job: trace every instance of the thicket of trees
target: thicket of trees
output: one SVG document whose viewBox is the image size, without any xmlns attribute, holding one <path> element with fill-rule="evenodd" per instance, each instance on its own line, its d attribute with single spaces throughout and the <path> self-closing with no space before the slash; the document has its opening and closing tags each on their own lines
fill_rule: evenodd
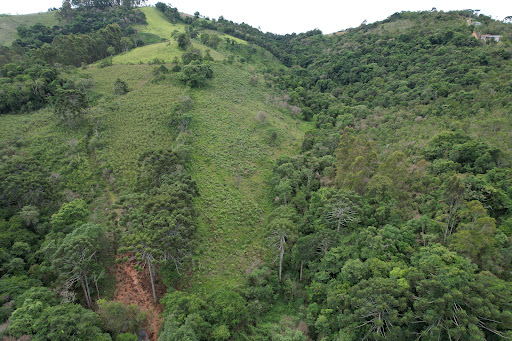
<svg viewBox="0 0 512 341">
<path fill-rule="evenodd" d="M 63 80 L 59 79 L 58 67 L 67 65 L 80 66 L 94 62 L 128 50 L 133 47 L 143 44 L 146 38 L 132 29 L 129 25 L 146 23 L 144 13 L 125 6 L 114 6 L 107 9 L 91 2 L 83 6 L 77 2 L 79 8 L 73 9 L 69 8 L 69 13 L 59 12 L 62 26 L 47 27 L 38 23 L 30 27 L 20 26 L 18 30 L 19 39 L 15 40 L 11 47 L 2 46 L 2 53 L 0 59 L 0 83 L 2 87 L 0 94 L 0 114 L 24 111 L 30 111 L 41 108 L 51 102 L 52 97 L 69 90 Z"/>
<path fill-rule="evenodd" d="M 512 337 L 511 263 L 512 257 L 510 149 L 504 144 L 501 149 L 481 132 L 471 133 L 467 122 L 476 116 L 497 116 L 481 123 L 488 132 L 499 133 L 510 123 L 502 113 L 510 110 L 510 85 L 506 70 L 510 69 L 510 27 L 480 15 L 485 30 L 504 36 L 502 44 L 484 43 L 471 36 L 473 28 L 465 22 L 472 12 L 445 12 L 397 13 L 383 22 L 359 27 L 339 36 L 324 36 L 317 30 L 298 35 L 276 37 L 223 19 L 197 22 L 196 26 L 204 25 L 265 46 L 280 46 L 275 55 L 286 65 L 295 66 L 287 72 L 269 69 L 266 77 L 277 81 L 285 92 L 287 105 L 300 107 L 302 119 L 314 121 L 315 128 L 306 133 L 300 155 L 276 159 L 271 183 L 274 189 L 276 208 L 267 220 L 268 265 L 249 275 L 247 283 L 237 290 L 227 306 L 215 303 L 217 298 L 172 292 L 164 300 L 168 315 L 160 340 L 249 338 L 254 339 L 334 340 L 387 339 L 484 339 L 495 340 Z M 407 144 L 394 134 L 411 128 L 427 119 L 432 121 L 435 129 L 422 145 Z M 260 324 L 277 299 L 283 301 L 308 328 L 300 328 L 297 321 Z M 231 317 L 236 326 L 222 319 L 222 312 L 239 311 Z M 392 29 L 406 24 L 408 30 Z"/>
</svg>

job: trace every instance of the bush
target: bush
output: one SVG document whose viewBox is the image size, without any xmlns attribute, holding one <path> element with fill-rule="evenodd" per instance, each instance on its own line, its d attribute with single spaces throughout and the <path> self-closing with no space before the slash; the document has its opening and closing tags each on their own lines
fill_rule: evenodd
<svg viewBox="0 0 512 341">
<path fill-rule="evenodd" d="M 115 339 L 117 341 L 136 341 L 138 340 L 138 336 L 136 334 L 128 333 L 121 333 L 123 334 L 119 334 Z"/>
<path fill-rule="evenodd" d="M 210 66 L 211 65 L 201 63 L 196 60 L 188 65 L 185 65 L 182 69 L 180 80 L 187 85 L 191 87 L 199 87 L 205 85 L 207 79 L 211 79 L 213 76 L 213 71 Z"/>
</svg>

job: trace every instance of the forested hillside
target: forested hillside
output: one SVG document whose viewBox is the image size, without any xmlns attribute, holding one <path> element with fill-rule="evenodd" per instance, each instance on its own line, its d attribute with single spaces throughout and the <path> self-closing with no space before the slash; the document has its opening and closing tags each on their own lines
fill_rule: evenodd
<svg viewBox="0 0 512 341">
<path fill-rule="evenodd" d="M 348 340 L 512 340 L 512 176 L 511 172 L 512 26 L 472 11 L 395 13 L 383 21 L 324 36 L 319 30 L 280 36 L 227 20 L 180 14 L 178 9 L 164 3 L 138 9 L 139 1 L 65 1 L 61 9 L 43 14 L 40 24 L 31 17 L 0 17 L 0 28 L 8 22 L 24 23 L 0 45 L 0 178 L 1 336 L 8 341 L 26 337 L 36 340 Z M 480 39 L 485 34 L 500 35 L 500 42 Z"/>
</svg>

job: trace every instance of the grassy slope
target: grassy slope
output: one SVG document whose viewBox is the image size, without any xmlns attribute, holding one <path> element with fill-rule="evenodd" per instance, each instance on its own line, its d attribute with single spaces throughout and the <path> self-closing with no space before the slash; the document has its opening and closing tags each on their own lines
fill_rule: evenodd
<svg viewBox="0 0 512 341">
<path fill-rule="evenodd" d="M 178 48 L 177 42 L 171 37 L 171 33 L 175 30 L 181 32 L 185 32 L 185 25 L 182 23 L 173 24 L 168 21 L 160 11 L 153 7 L 144 7 L 140 9 L 146 16 L 147 25 L 138 25 L 134 27 L 141 32 L 154 34 L 169 41 L 145 46 L 114 57 L 113 64 L 143 63 L 147 63 L 156 58 L 163 60 L 168 63 L 172 62 L 175 57 L 180 57 L 182 53 Z M 211 56 L 216 60 L 222 60 L 222 55 L 216 51 L 210 49 Z M 200 49 L 203 53 L 209 49 L 197 43 L 193 43 L 194 48 Z"/>
<path fill-rule="evenodd" d="M 165 39 L 171 39 L 171 35 L 174 30 L 176 30 L 179 32 L 185 32 L 185 24 L 181 23 L 174 24 L 170 23 L 160 11 L 154 7 L 144 7 L 140 9 L 146 16 L 147 25 L 138 25 L 134 26 L 137 30 L 141 32 L 154 34 L 159 36 Z"/>
<path fill-rule="evenodd" d="M 271 209 L 271 197 L 268 182 L 272 166 L 272 161 L 278 154 L 295 154 L 304 134 L 295 127 L 295 121 L 273 108 L 265 105 L 265 90 L 262 86 L 254 87 L 249 85 L 250 72 L 237 66 L 219 65 L 215 67 L 215 77 L 210 88 L 193 92 L 196 103 L 191 130 L 194 135 L 193 148 L 192 174 L 198 184 L 201 196 L 197 200 L 197 207 L 200 212 L 199 253 L 195 258 L 194 275 L 191 282 L 194 291 L 201 290 L 211 291 L 217 288 L 237 285 L 243 272 L 257 264 L 268 246 L 264 245 L 262 221 Z M 260 109 L 270 114 L 268 123 L 262 126 L 256 121 L 255 116 Z M 269 137 L 272 130 L 278 134 L 278 142 L 272 147 Z"/>
<path fill-rule="evenodd" d="M 177 101 L 185 94 L 191 96 L 195 102 L 191 127 L 193 153 L 191 165 L 192 175 L 198 184 L 201 195 L 197 200 L 197 208 L 200 213 L 199 244 L 192 275 L 187 281 L 193 291 L 207 291 L 226 286 L 232 287 L 240 283 L 240 277 L 246 269 L 259 262 L 267 247 L 264 243 L 262 222 L 271 208 L 270 188 L 267 183 L 271 172 L 272 160 L 280 154 L 295 154 L 302 139 L 304 126 L 296 127 L 294 120 L 273 107 L 265 104 L 265 96 L 268 92 L 261 82 L 258 86 L 249 86 L 249 80 L 254 71 L 249 65 L 213 64 L 215 77 L 206 88 L 191 90 L 177 84 L 149 82 L 153 66 L 143 65 L 117 65 L 102 69 L 93 67 L 85 71 L 97 81 L 97 90 L 111 95 L 112 84 L 117 77 L 126 80 L 132 92 L 122 97 L 120 110 L 115 109 L 116 99 L 108 100 L 96 110 L 101 120 L 108 142 L 101 155 L 114 167 L 118 183 L 129 185 L 134 181 L 133 167 L 140 153 L 151 148 L 170 146 L 171 138 L 166 122 L 168 110 L 172 102 Z M 156 57 L 168 61 L 182 53 L 177 47 L 175 41 L 141 47 L 113 59 L 115 64 L 134 64 L 151 60 Z M 144 29 L 149 33 L 170 32 L 176 27 L 168 22 L 153 8 L 144 8 L 149 25 Z M 260 109 L 269 115 L 269 121 L 263 126 L 256 122 L 255 116 Z M 225 52 L 210 51 L 215 60 L 226 59 Z M 278 138 L 275 146 L 270 145 L 271 131 L 277 132 Z M 195 46 L 204 51 L 205 47 L 196 42 Z"/>
<path fill-rule="evenodd" d="M 100 134 L 106 143 L 100 157 L 112 166 L 118 183 L 130 186 L 134 180 L 134 166 L 139 155 L 146 150 L 170 147 L 172 141 L 167 122 L 169 108 L 172 102 L 180 100 L 185 93 L 191 96 L 195 102 L 191 127 L 193 153 L 191 167 L 192 174 L 198 185 L 201 195 L 197 200 L 197 208 L 200 214 L 199 243 L 198 252 L 194 259 L 193 277 L 188 280 L 194 291 L 207 291 L 220 286 L 236 286 L 243 272 L 253 264 L 258 263 L 264 252 L 262 223 L 271 208 L 271 199 L 267 182 L 271 173 L 272 161 L 278 154 L 295 154 L 304 134 L 295 125 L 295 121 L 275 108 L 265 104 L 266 88 L 261 84 L 255 87 L 248 84 L 251 74 L 247 66 L 223 64 L 213 64 L 215 78 L 206 88 L 189 90 L 185 87 L 164 82 L 148 82 L 153 66 L 143 65 L 117 65 L 102 69 L 93 67 L 85 71 L 97 81 L 97 90 L 107 95 L 111 92 L 113 82 L 117 77 L 126 80 L 131 91 L 121 98 L 121 110 L 117 110 L 117 100 L 111 96 L 91 112 L 99 121 L 102 128 Z M 260 109 L 269 115 L 268 123 L 261 125 L 254 118 Z M 273 130 L 279 135 L 275 146 L 270 145 L 270 135 Z"/>
<path fill-rule="evenodd" d="M 172 141 L 171 133 L 167 123 L 170 104 L 186 94 L 192 97 L 195 103 L 192 113 L 193 119 L 190 129 L 193 149 L 191 168 L 192 175 L 197 182 L 201 194 L 196 203 L 199 214 L 198 253 L 194 256 L 193 270 L 188 279 L 189 288 L 196 292 L 210 292 L 215 288 L 236 286 L 245 270 L 259 263 L 267 247 L 264 242 L 262 221 L 271 209 L 272 199 L 268 183 L 273 159 L 282 154 L 295 154 L 302 139 L 304 126 L 296 127 L 294 120 L 272 105 L 266 105 L 265 95 L 276 95 L 273 90 L 265 87 L 261 80 L 256 87 L 249 84 L 250 75 L 263 76 L 255 74 L 254 68 L 246 64 L 231 64 L 213 63 L 214 77 L 206 88 L 198 89 L 189 89 L 180 84 L 169 82 L 151 82 L 153 66 L 144 64 L 130 65 L 115 65 L 101 69 L 93 65 L 84 70 L 78 70 L 76 77 L 92 77 L 95 82 L 95 92 L 102 95 L 97 105 L 90 109 L 88 114 L 93 125 L 97 123 L 103 147 L 98 151 L 97 165 L 104 162 L 113 169 L 117 184 L 130 187 L 134 184 L 135 163 L 143 151 L 160 148 L 170 148 Z M 64 151 L 70 140 L 83 138 L 85 131 L 68 131 L 57 123 L 49 108 L 30 114 L 0 116 L 0 132 L 5 139 L 13 135 L 23 135 L 30 142 L 55 140 L 56 151 Z M 113 94 L 113 82 L 119 77 L 127 82 L 130 92 L 121 97 L 119 110 L 118 99 Z M 254 119 L 259 110 L 265 111 L 269 116 L 267 124 L 261 125 Z M 271 146 L 270 134 L 277 133 L 277 142 Z M 218 51 L 220 60 L 227 56 Z M 137 61 L 127 59 L 127 64 Z"/>
<path fill-rule="evenodd" d="M 94 66 L 84 71 L 96 81 L 96 90 L 104 95 L 99 105 L 91 110 L 91 115 L 99 122 L 101 139 L 106 142 L 104 148 L 100 154 L 102 159 L 112 166 L 115 172 L 118 185 L 132 186 L 135 180 L 135 166 L 138 157 L 146 151 L 158 148 L 171 148 L 171 138 L 167 122 L 169 104 L 183 96 L 183 89 L 161 83 L 157 84 L 148 82 L 152 77 L 152 71 L 155 66 L 141 65 L 116 65 L 101 69 Z M 113 83 L 118 77 L 127 83 L 130 92 L 122 96 L 120 101 L 121 107 L 119 108 L 117 99 L 113 95 Z"/>
<path fill-rule="evenodd" d="M 135 49 L 121 55 L 115 56 L 113 60 L 113 64 L 147 63 L 152 61 L 155 57 L 168 63 L 172 62 L 175 57 L 180 57 L 182 53 L 178 48 L 177 42 L 171 37 L 172 31 L 185 32 L 185 24 L 181 23 L 173 24 L 169 22 L 161 12 L 154 7 L 144 7 L 139 9 L 146 15 L 147 25 L 138 25 L 134 27 L 141 32 L 154 34 L 169 41 L 150 45 Z M 192 46 L 204 53 L 209 50 L 212 57 L 215 61 L 223 60 L 226 56 L 217 51 L 200 44 L 198 40 L 192 40 Z M 233 40 L 240 44 L 247 44 L 247 42 L 229 35 L 220 34 L 221 37 Z M 211 31 L 206 31 L 210 34 L 218 34 L 217 32 Z"/>
<path fill-rule="evenodd" d="M 51 12 L 47 12 L 34 14 L 22 15 L 12 15 L 0 14 L 0 45 L 7 45 L 11 44 L 14 40 L 18 38 L 17 31 L 17 27 L 24 25 L 29 27 L 38 23 L 48 26 L 53 26 L 58 24 L 56 17 L 56 10 Z"/>
</svg>

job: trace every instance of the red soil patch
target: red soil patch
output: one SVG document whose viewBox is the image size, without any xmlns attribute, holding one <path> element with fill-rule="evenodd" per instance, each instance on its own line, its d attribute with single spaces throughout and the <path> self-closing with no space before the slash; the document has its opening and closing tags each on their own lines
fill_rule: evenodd
<svg viewBox="0 0 512 341">
<path fill-rule="evenodd" d="M 129 262 L 116 263 L 114 270 L 117 284 L 115 293 L 113 299 L 128 305 L 133 304 L 137 305 L 144 311 L 148 313 L 145 329 L 151 341 L 156 341 L 158 337 L 158 332 L 163 320 L 159 316 L 163 310 L 161 304 L 154 305 L 154 304 L 148 268 L 141 271 L 134 269 L 133 264 Z M 160 281 L 155 281 L 155 288 L 158 300 L 165 294 L 165 287 L 158 282 Z"/>
</svg>

